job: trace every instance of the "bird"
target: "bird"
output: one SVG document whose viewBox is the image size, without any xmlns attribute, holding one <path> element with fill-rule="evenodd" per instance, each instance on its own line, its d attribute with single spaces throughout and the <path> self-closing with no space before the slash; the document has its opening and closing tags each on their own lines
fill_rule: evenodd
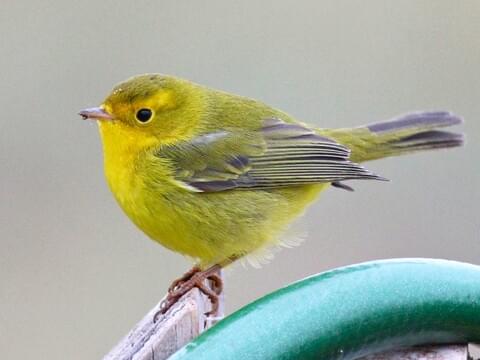
<svg viewBox="0 0 480 360">
<path fill-rule="evenodd" d="M 134 76 L 116 85 L 100 106 L 81 110 L 80 117 L 97 121 L 103 149 L 105 175 L 109 187 L 119 205 L 134 224 L 148 236 L 168 249 L 192 259 L 193 268 L 172 283 L 157 315 L 165 313 L 182 296 L 196 286 L 211 299 L 211 314 L 217 310 L 222 284 L 217 271 L 238 260 L 282 244 L 282 235 L 290 223 L 302 214 L 321 192 L 330 186 L 350 191 L 349 180 L 387 180 L 363 167 L 362 162 L 420 151 L 462 146 L 464 139 L 463 134 L 439 129 L 462 123 L 462 118 L 448 111 L 419 111 L 407 113 L 392 119 L 352 128 L 321 128 L 310 126 L 288 114 L 257 100 L 217 90 L 174 76 L 152 73 Z M 216 291 L 204 284 L 207 278 L 216 285 Z"/>
</svg>

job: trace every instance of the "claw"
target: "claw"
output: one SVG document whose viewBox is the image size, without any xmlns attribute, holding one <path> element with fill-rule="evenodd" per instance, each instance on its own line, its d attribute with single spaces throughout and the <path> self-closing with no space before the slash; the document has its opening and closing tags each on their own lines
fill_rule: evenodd
<svg viewBox="0 0 480 360">
<path fill-rule="evenodd" d="M 223 289 L 223 281 L 220 276 L 216 274 L 212 274 L 206 279 L 209 280 L 212 284 L 211 286 L 212 290 L 217 294 L 215 295 L 219 295 L 222 293 Z"/>
<path fill-rule="evenodd" d="M 208 297 L 211 303 L 211 309 L 207 312 L 203 314 L 206 316 L 210 316 L 214 314 L 218 311 L 219 305 L 219 303 L 218 294 L 207 286 L 206 284 L 202 283 L 201 282 L 201 286 L 197 286 L 197 287 L 202 293 Z"/>
</svg>

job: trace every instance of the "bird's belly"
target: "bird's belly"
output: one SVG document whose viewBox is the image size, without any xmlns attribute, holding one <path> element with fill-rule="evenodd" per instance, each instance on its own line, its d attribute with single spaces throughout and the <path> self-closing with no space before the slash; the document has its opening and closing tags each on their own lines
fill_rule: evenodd
<svg viewBox="0 0 480 360">
<path fill-rule="evenodd" d="M 136 190 L 130 189 L 128 197 L 116 197 L 123 209 L 135 224 L 151 238 L 165 247 L 192 258 L 206 266 L 223 261 L 233 256 L 242 256 L 278 241 L 282 230 L 296 217 L 302 213 L 305 208 L 327 184 L 321 184 L 266 191 L 227 191 L 215 193 L 193 193 L 166 183 L 161 191 L 144 183 L 138 183 Z"/>
</svg>

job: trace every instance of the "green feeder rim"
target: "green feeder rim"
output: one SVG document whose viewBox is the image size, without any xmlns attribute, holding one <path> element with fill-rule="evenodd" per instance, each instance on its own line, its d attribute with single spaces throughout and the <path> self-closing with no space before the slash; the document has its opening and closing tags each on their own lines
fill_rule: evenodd
<svg viewBox="0 0 480 360">
<path fill-rule="evenodd" d="M 259 299 L 230 315 L 189 343 L 170 357 L 171 360 L 254 359 L 353 359 L 382 351 L 417 345 L 480 342 L 480 266 L 453 261 L 429 259 L 393 259 L 368 262 L 336 269 L 317 274 L 291 284 Z"/>
</svg>

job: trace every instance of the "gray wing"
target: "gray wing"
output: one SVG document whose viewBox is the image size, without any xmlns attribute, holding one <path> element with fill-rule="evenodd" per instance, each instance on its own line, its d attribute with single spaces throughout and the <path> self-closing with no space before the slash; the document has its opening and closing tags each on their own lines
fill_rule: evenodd
<svg viewBox="0 0 480 360">
<path fill-rule="evenodd" d="M 384 180 L 360 165 L 349 161 L 349 149 L 331 139 L 319 135 L 310 129 L 301 125 L 286 123 L 278 119 L 266 119 L 259 131 L 248 131 L 227 129 L 212 133 L 201 135 L 190 141 L 160 149 L 156 155 L 169 161 L 173 168 L 177 182 L 189 190 L 201 192 L 212 192 L 236 189 L 267 189 L 318 183 L 328 183 L 354 179 L 365 179 Z"/>
</svg>

